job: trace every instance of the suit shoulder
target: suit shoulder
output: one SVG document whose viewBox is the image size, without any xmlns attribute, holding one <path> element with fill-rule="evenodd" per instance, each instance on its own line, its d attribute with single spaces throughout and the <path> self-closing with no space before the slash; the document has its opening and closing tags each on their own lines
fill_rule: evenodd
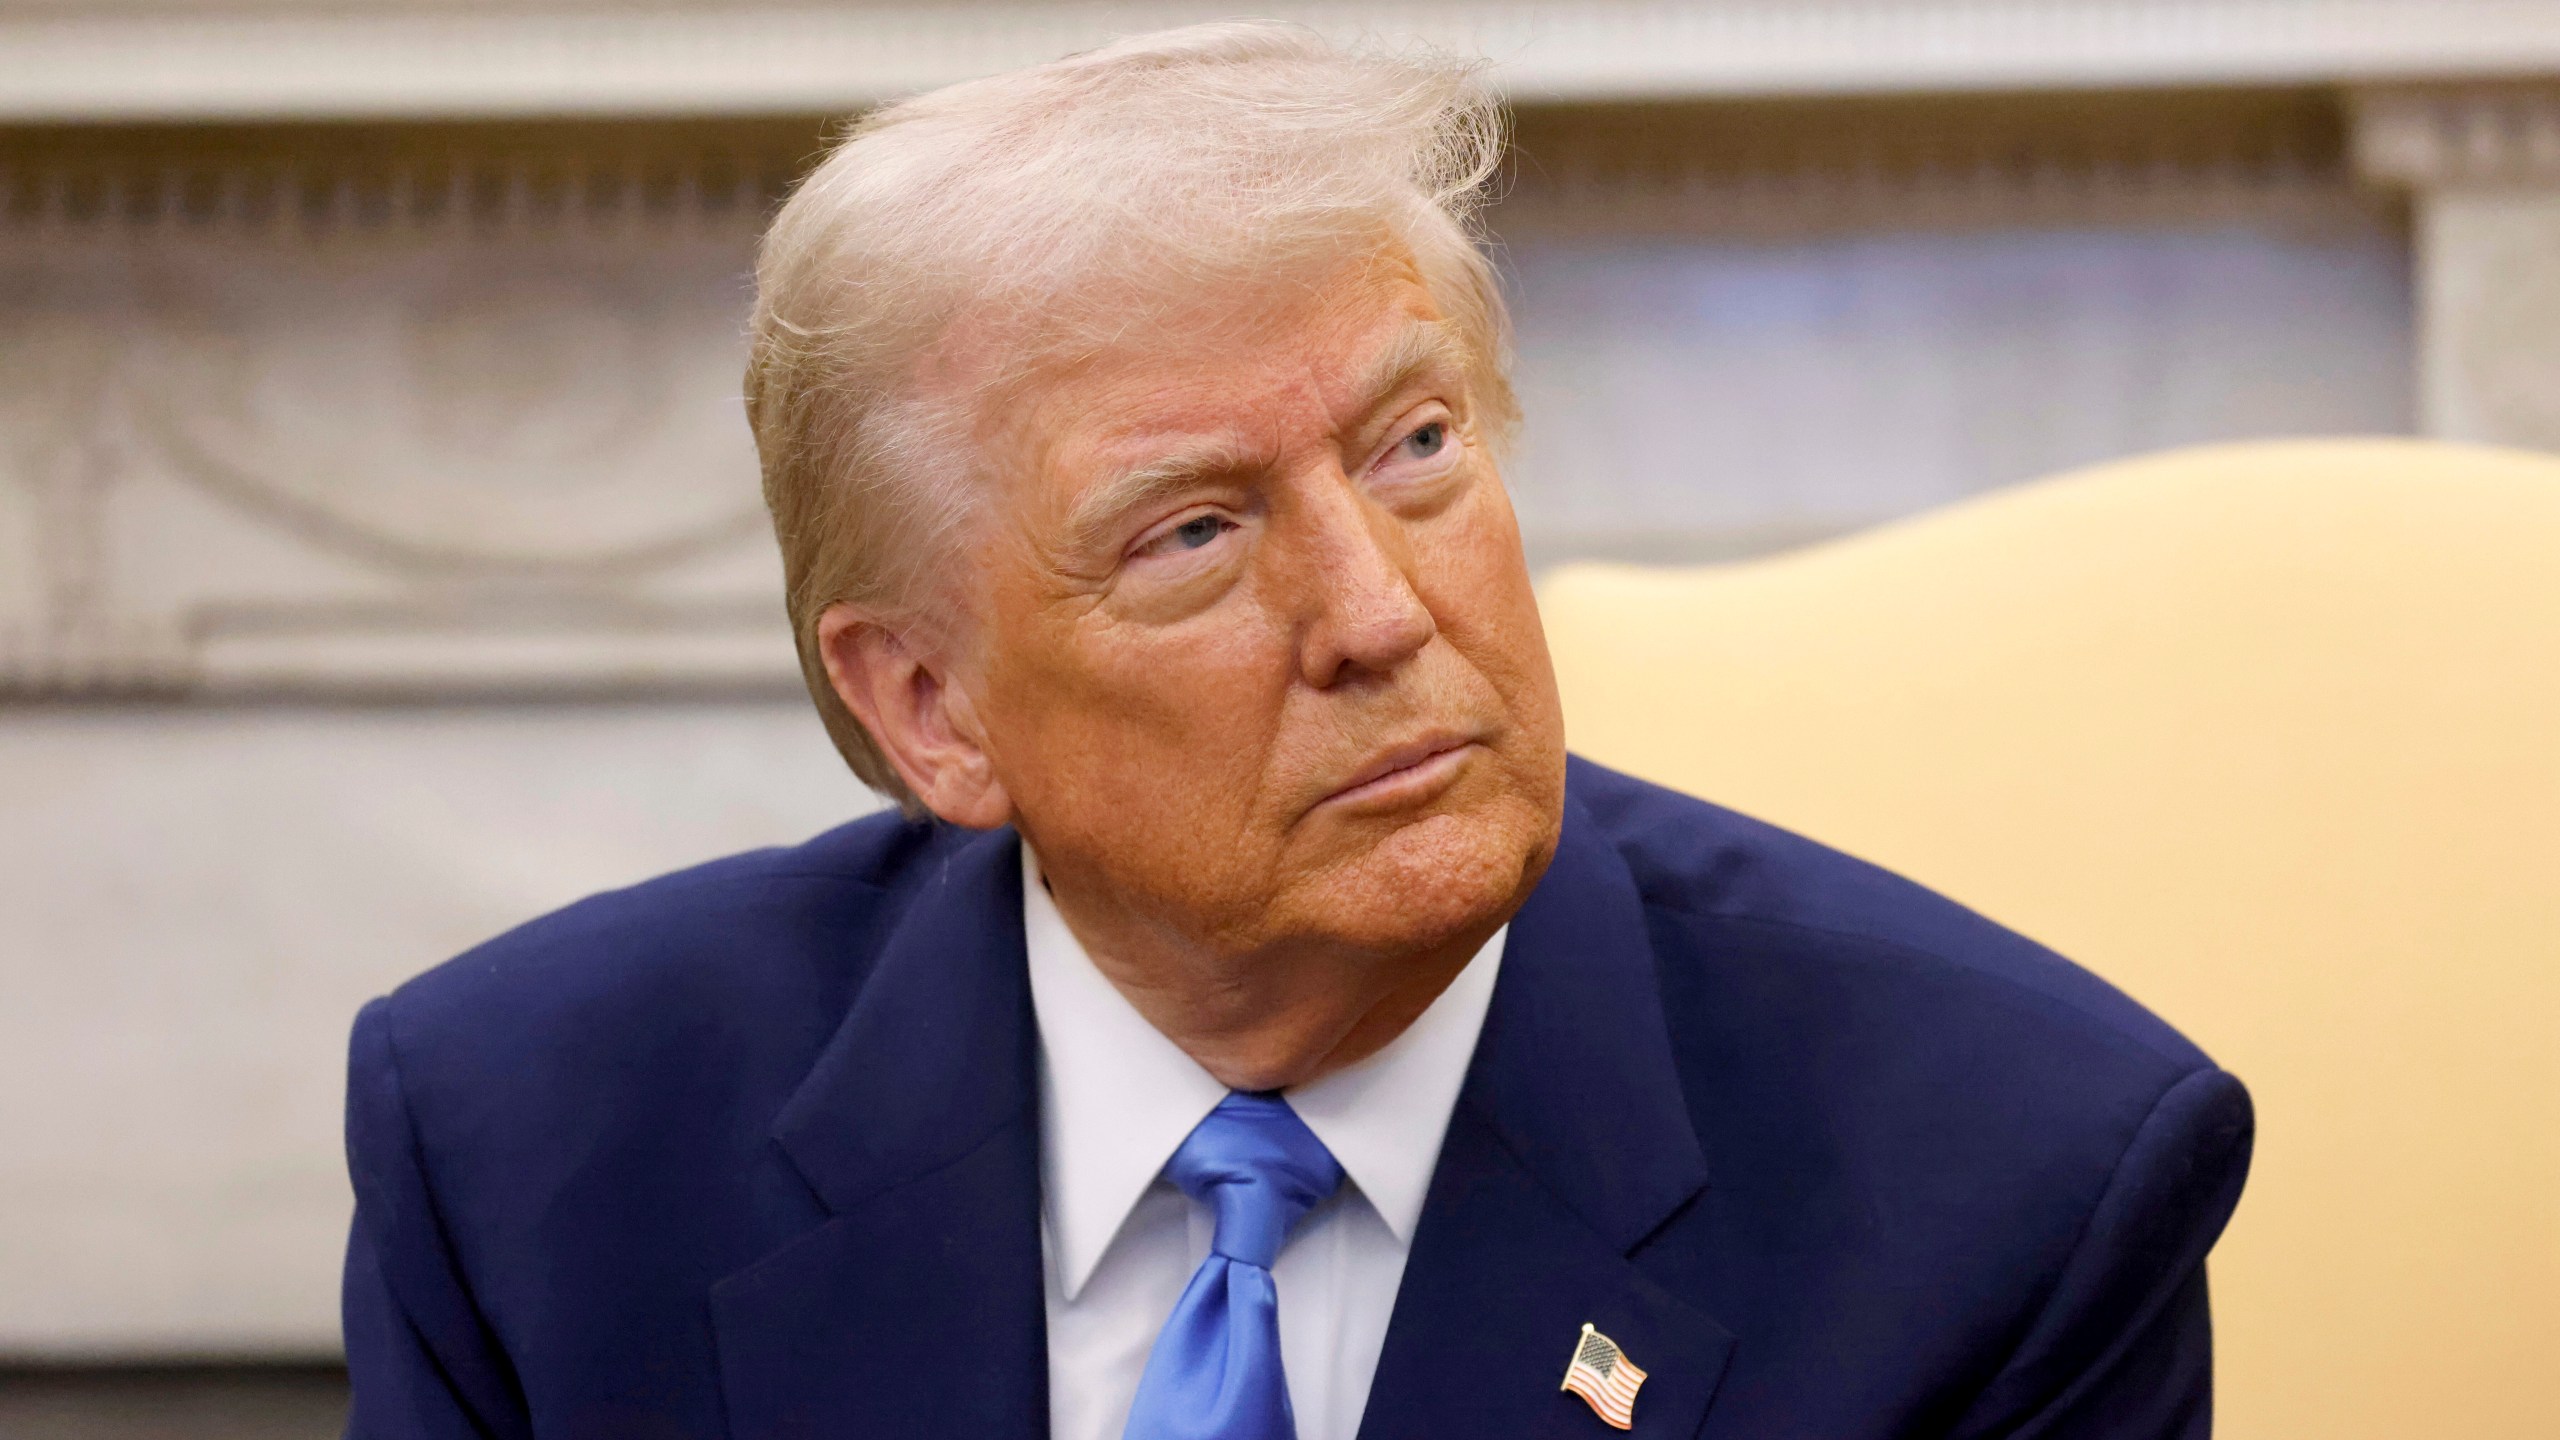
<svg viewBox="0 0 2560 1440">
<path fill-rule="evenodd" d="M 1874 983 L 1969 995 L 2004 1013 L 2028 1012 L 2107 1044 L 2150 1053 L 2170 1077 L 2212 1067 L 2209 1059 L 2181 1034 L 2109 984 L 2049 949 L 1899 875 L 1763 821 L 1576 759 L 1571 767 L 1572 793 L 1627 862 L 1647 909 L 1684 918 L 1693 930 L 1756 935 L 1755 952 L 1784 954 L 1790 963 Z"/>
</svg>

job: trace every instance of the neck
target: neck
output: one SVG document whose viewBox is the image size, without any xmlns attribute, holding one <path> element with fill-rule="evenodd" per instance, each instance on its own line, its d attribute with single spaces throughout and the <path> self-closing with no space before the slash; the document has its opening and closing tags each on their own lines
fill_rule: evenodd
<svg viewBox="0 0 2560 1440">
<path fill-rule="evenodd" d="M 1504 917 L 1498 915 L 1428 948 L 1386 953 L 1318 940 L 1294 939 L 1228 949 L 1188 939 L 1159 926 L 1114 922 L 1113 907 L 1082 903 L 1071 887 L 1049 886 L 1063 919 L 1099 970 L 1145 1019 L 1221 1083 L 1235 1090 L 1268 1091 L 1303 1085 L 1363 1060 L 1392 1042 L 1426 1011 L 1498 929 Z"/>
</svg>

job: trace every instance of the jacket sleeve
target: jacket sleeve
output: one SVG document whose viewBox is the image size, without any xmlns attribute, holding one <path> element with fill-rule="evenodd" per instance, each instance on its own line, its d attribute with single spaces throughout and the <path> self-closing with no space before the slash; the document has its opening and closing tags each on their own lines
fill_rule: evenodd
<svg viewBox="0 0 2560 1440">
<path fill-rule="evenodd" d="M 1953 1431 L 1967 1440 L 2207 1440 L 2212 1427 L 2212 1351 L 2204 1261 L 2238 1203 L 2255 1133 L 2247 1091 L 2230 1074 L 2210 1069 L 2190 1073 L 2165 1090 L 2125 1151 L 2054 1288 L 2008 1361 Z"/>
<path fill-rule="evenodd" d="M 342 1319 L 352 1393 L 348 1440 L 510 1440 L 531 1434 L 520 1388 L 504 1353 L 482 1319 L 453 1255 L 449 1237 L 435 1207 L 392 1043 L 388 1000 L 374 1000 L 356 1020 L 350 1051 L 346 1147 L 356 1203 L 343 1282 Z"/>
</svg>

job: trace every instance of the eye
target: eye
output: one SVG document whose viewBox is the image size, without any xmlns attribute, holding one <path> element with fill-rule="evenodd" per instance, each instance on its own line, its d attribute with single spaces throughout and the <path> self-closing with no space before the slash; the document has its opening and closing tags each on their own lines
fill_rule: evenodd
<svg viewBox="0 0 2560 1440">
<path fill-rule="evenodd" d="M 1415 460 L 1429 459 L 1441 453 L 1449 443 L 1449 424 L 1444 421 L 1435 421 L 1420 427 L 1399 442 L 1395 453 L 1400 458 Z"/>
<path fill-rule="evenodd" d="M 1138 556 L 1161 556 L 1203 549 L 1237 526 L 1231 518 L 1215 512 L 1204 512 L 1169 528 L 1156 532 L 1152 537 L 1138 545 L 1132 553 Z"/>
<path fill-rule="evenodd" d="M 1213 541 L 1224 529 L 1226 522 L 1216 515 L 1202 515 L 1184 523 L 1169 532 L 1166 538 L 1173 549 L 1196 549 Z"/>
</svg>

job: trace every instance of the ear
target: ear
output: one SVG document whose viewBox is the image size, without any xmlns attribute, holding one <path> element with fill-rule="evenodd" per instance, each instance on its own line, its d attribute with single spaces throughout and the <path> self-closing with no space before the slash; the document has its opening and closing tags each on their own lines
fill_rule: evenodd
<svg viewBox="0 0 2560 1440">
<path fill-rule="evenodd" d="M 990 829 L 1008 822 L 1013 814 L 1009 796 L 994 775 L 972 701 L 939 650 L 925 647 L 914 632 L 891 629 L 845 603 L 823 611 L 817 628 L 820 648 L 833 690 L 870 735 L 915 795 L 941 819 L 970 828 Z"/>
</svg>

